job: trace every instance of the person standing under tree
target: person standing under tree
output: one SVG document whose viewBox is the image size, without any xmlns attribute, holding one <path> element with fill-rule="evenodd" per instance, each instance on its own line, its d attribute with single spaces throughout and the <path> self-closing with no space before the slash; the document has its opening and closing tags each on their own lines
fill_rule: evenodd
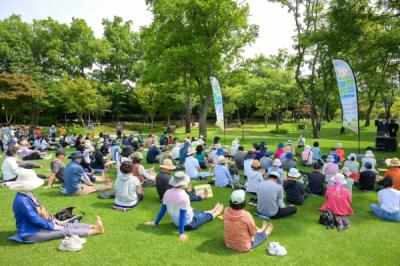
<svg viewBox="0 0 400 266">
<path fill-rule="evenodd" d="M 122 134 L 123 130 L 123 128 L 121 122 L 118 122 L 116 127 L 116 131 L 117 139 L 121 139 Z"/>
</svg>

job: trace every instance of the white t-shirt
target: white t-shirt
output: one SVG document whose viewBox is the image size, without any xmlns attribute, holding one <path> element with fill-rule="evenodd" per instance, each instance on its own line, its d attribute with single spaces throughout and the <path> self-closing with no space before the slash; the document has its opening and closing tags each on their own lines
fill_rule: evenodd
<svg viewBox="0 0 400 266">
<path fill-rule="evenodd" d="M 2 170 L 3 180 L 6 181 L 7 181 L 16 177 L 17 177 L 19 167 L 17 163 L 17 158 L 12 156 L 7 156 L 4 160 L 2 164 Z"/>
<path fill-rule="evenodd" d="M 190 178 L 196 178 L 199 176 L 199 172 L 198 169 L 200 166 L 198 161 L 195 157 L 191 156 L 189 156 L 185 159 L 185 163 L 184 163 L 186 174 L 190 176 Z"/>
<path fill-rule="evenodd" d="M 388 188 L 381 190 L 378 192 L 378 196 L 380 204 L 381 204 L 381 208 L 390 213 L 392 213 L 396 212 L 400 210 L 400 191 L 397 190 L 393 188 Z"/>
</svg>

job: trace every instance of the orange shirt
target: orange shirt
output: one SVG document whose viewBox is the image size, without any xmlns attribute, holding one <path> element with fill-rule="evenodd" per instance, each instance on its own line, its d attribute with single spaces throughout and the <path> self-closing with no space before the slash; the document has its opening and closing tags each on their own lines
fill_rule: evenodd
<svg viewBox="0 0 400 266">
<path fill-rule="evenodd" d="M 239 252 L 245 252 L 250 250 L 252 241 L 254 236 L 257 232 L 257 228 L 255 224 L 254 220 L 250 213 L 244 210 L 234 210 L 231 208 L 227 208 L 224 213 L 223 220 L 224 218 L 224 225 L 225 245 L 230 248 Z"/>
<path fill-rule="evenodd" d="M 389 176 L 392 177 L 395 189 L 400 190 L 400 168 L 398 167 L 392 167 L 391 169 L 387 170 L 385 176 Z"/>
<path fill-rule="evenodd" d="M 338 148 L 336 151 L 336 153 L 339 158 L 339 162 L 343 163 L 345 159 L 345 153 L 343 149 Z"/>
</svg>

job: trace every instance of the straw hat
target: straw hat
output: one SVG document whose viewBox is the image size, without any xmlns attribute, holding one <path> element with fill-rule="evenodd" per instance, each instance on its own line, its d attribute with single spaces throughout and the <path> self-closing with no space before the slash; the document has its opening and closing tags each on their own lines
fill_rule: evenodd
<svg viewBox="0 0 400 266">
<path fill-rule="evenodd" d="M 192 155 L 196 152 L 195 151 L 194 149 L 190 147 L 188 150 L 187 155 L 188 156 Z"/>
<path fill-rule="evenodd" d="M 253 160 L 251 167 L 256 169 L 260 168 L 261 165 L 260 164 L 259 160 Z"/>
<path fill-rule="evenodd" d="M 239 144 L 240 142 L 241 141 L 237 138 L 235 138 L 232 142 L 232 144 Z"/>
<path fill-rule="evenodd" d="M 226 162 L 226 158 L 222 155 L 220 155 L 220 157 L 219 155 L 217 159 L 218 163 L 225 163 Z"/>
<path fill-rule="evenodd" d="M 176 168 L 176 167 L 173 163 L 171 159 L 165 159 L 164 158 L 163 163 L 164 164 L 160 165 L 160 169 L 161 168 L 169 170 L 175 170 Z"/>
<path fill-rule="evenodd" d="M 273 162 L 273 166 L 280 167 L 282 166 L 282 163 L 280 159 L 275 159 Z"/>
<path fill-rule="evenodd" d="M 348 167 L 344 167 L 341 169 L 341 173 L 346 176 L 349 177 L 352 173 L 349 169 Z"/>
<path fill-rule="evenodd" d="M 143 159 L 144 158 L 141 152 L 135 152 L 130 156 L 133 158 Z"/>
<path fill-rule="evenodd" d="M 187 187 L 190 182 L 190 177 L 183 172 L 184 171 L 178 171 L 180 172 L 176 172 L 174 176 L 170 179 L 169 184 L 173 187 L 183 186 Z"/>
<path fill-rule="evenodd" d="M 343 147 L 342 143 L 337 143 L 336 148 L 341 149 Z"/>
<path fill-rule="evenodd" d="M 44 181 L 43 179 L 38 178 L 36 174 L 33 170 L 29 169 L 19 168 L 19 172 L 17 180 L 13 182 L 8 183 L 8 187 L 13 190 L 20 191 L 31 191 L 43 185 Z"/>
<path fill-rule="evenodd" d="M 311 146 L 309 145 L 305 145 L 305 146 L 304 150 L 308 151 L 311 150 Z"/>
<path fill-rule="evenodd" d="M 387 166 L 400 167 L 400 160 L 397 158 L 393 158 L 391 159 L 386 159 L 385 162 Z"/>
<path fill-rule="evenodd" d="M 288 173 L 288 177 L 290 177 L 297 178 L 301 176 L 300 171 L 299 173 L 298 169 L 294 168 L 290 168 L 289 172 Z"/>
</svg>

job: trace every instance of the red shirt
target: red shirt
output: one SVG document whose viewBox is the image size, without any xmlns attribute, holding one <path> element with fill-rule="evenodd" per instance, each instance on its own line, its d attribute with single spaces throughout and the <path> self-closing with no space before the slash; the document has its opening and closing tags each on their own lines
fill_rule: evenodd
<svg viewBox="0 0 400 266">
<path fill-rule="evenodd" d="M 349 215 L 353 213 L 351 206 L 351 195 L 349 191 L 344 187 L 341 188 L 341 192 L 337 194 L 336 187 L 337 186 L 330 186 L 329 188 L 328 186 L 325 196 L 325 201 L 323 205 L 320 209 L 322 211 L 327 211 L 328 209 L 332 211 L 332 213 L 336 215 L 343 216 Z"/>
<path fill-rule="evenodd" d="M 392 167 L 391 169 L 387 170 L 385 176 L 389 176 L 392 177 L 395 189 L 400 190 L 400 168 L 398 167 Z"/>
</svg>

